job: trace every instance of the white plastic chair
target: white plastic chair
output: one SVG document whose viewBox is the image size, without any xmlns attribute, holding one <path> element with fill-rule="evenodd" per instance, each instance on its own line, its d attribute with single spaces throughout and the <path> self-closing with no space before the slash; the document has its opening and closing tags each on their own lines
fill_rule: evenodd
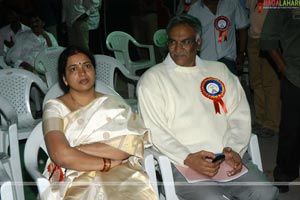
<svg viewBox="0 0 300 200">
<path fill-rule="evenodd" d="M 0 156 L 1 161 L 0 164 L 0 176 L 1 192 L 1 196 L 9 197 L 12 193 L 15 198 L 10 199 L 24 200 L 24 191 L 22 183 L 23 183 L 22 172 L 20 158 L 17 125 L 17 113 L 13 107 L 4 97 L 0 96 L 0 106 L 1 122 L 5 120 L 8 126 L 6 130 L 0 131 L 1 143 Z"/>
<path fill-rule="evenodd" d="M 106 45 L 108 49 L 114 52 L 114 55 L 116 59 L 126 66 L 126 67 L 132 74 L 136 74 L 136 71 L 142 69 L 148 68 L 153 66 L 156 62 L 155 61 L 155 56 L 154 49 L 153 45 L 149 45 L 141 44 L 137 41 L 130 35 L 124 32 L 120 31 L 114 31 L 109 34 L 106 39 Z M 147 60 L 132 61 L 129 51 L 129 45 L 131 41 L 136 47 L 141 48 L 148 49 L 149 55 L 149 59 Z"/>
<path fill-rule="evenodd" d="M 63 47 L 51 47 L 44 49 L 37 55 L 35 59 L 34 66 L 37 72 L 45 75 L 46 81 L 49 88 L 55 83 L 58 81 L 58 74 L 57 69 L 58 63 L 58 59 L 61 53 L 65 48 Z"/>
<path fill-rule="evenodd" d="M 167 43 L 168 35 L 167 37 L 166 29 L 160 29 L 156 31 L 153 36 L 153 40 L 154 44 L 158 47 L 166 47 Z"/>
<path fill-rule="evenodd" d="M 118 76 L 116 75 L 117 69 L 128 81 L 128 95 L 129 99 L 125 99 L 126 102 L 132 107 L 134 111 L 136 111 L 137 105 L 137 100 L 134 96 L 135 90 L 135 86 L 140 77 L 138 76 L 132 75 L 119 61 L 112 57 L 104 55 L 101 55 L 97 54 L 96 56 L 95 54 L 96 65 L 95 70 L 96 68 L 96 74 L 97 80 L 99 80 L 103 82 L 115 90 L 116 90 L 116 85 Z"/>
<path fill-rule="evenodd" d="M 7 65 L 5 61 L 4 56 L 0 56 L 0 69 L 4 69 L 11 68 L 11 66 Z"/>
<path fill-rule="evenodd" d="M 42 122 L 39 122 L 33 130 L 26 142 L 25 146 L 24 155 L 24 159 L 25 167 L 27 171 L 36 183 L 38 188 L 39 195 L 42 195 L 45 190 L 50 186 L 49 180 L 40 172 L 38 164 L 38 155 L 40 148 L 48 155 L 46 147 L 43 136 L 42 127 Z M 154 159 L 152 155 L 148 154 L 145 154 L 145 158 L 143 164 L 145 168 L 150 177 L 151 184 L 153 184 L 155 189 L 157 188 L 156 183 L 157 183 L 156 179 Z M 44 100 L 44 104 L 50 99 L 58 97 L 64 93 L 59 86 L 57 82 L 56 84 L 52 86 L 48 93 L 46 95 Z M 108 86 L 100 81 L 96 81 L 96 91 L 103 93 L 115 95 L 119 96 L 118 93 Z M 158 195 L 158 191 L 156 190 L 156 191 Z"/>
<path fill-rule="evenodd" d="M 30 105 L 30 93 L 33 85 L 40 89 L 41 93 L 45 94 L 48 89 L 45 83 L 36 75 L 26 70 L 20 69 L 10 68 L 12 69 L 5 69 L 1 70 L 0 75 L 0 94 L 13 106 L 17 113 L 18 119 L 17 128 L 18 126 L 18 136 L 19 140 L 26 139 L 29 135 L 33 128 L 41 119 L 34 119 L 32 113 Z M 0 126 L 3 127 L 3 124 Z"/>
<path fill-rule="evenodd" d="M 168 52 L 167 42 L 168 38 L 166 31 L 166 29 L 160 29 L 156 31 L 153 36 L 153 41 L 155 45 L 158 49 L 160 55 L 163 60 L 166 56 Z"/>
<path fill-rule="evenodd" d="M 161 192 L 159 195 L 164 197 L 167 200 L 177 200 L 178 198 L 176 194 L 175 189 L 173 175 L 170 160 L 164 155 L 157 151 L 152 148 L 151 148 L 147 150 L 149 153 L 153 155 L 158 164 L 158 168 L 160 172 L 164 189 L 164 196 Z M 258 140 L 256 135 L 255 134 L 251 134 L 250 141 L 248 147 L 248 153 L 251 158 L 253 163 L 262 171 L 263 171 L 261 158 Z"/>
</svg>

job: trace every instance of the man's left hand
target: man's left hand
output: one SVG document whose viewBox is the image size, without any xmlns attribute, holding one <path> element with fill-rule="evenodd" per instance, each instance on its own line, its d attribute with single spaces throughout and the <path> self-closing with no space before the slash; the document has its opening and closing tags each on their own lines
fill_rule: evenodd
<svg viewBox="0 0 300 200">
<path fill-rule="evenodd" d="M 228 147 L 226 147 L 223 149 L 223 153 L 225 156 L 225 162 L 233 168 L 232 170 L 227 172 L 228 176 L 232 176 L 240 172 L 242 168 L 242 160 L 240 156 L 237 152 L 233 151 L 232 148 Z"/>
</svg>

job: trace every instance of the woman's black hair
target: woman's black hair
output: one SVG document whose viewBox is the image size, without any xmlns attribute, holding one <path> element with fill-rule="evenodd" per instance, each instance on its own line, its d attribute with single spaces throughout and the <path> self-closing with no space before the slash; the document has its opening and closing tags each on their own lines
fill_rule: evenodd
<svg viewBox="0 0 300 200">
<path fill-rule="evenodd" d="M 63 78 L 66 74 L 66 70 L 68 58 L 79 53 L 81 53 L 87 56 L 91 61 L 91 62 L 95 68 L 96 65 L 95 58 L 92 53 L 83 49 L 79 47 L 73 46 L 68 46 L 60 55 L 58 61 L 58 72 L 59 84 L 65 93 L 66 92 L 69 90 L 69 86 L 68 86 L 64 83 Z"/>
</svg>

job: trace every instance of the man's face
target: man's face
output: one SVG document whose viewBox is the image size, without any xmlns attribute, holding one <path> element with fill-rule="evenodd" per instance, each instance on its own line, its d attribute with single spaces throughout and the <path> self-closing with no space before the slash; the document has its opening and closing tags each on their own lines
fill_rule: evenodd
<svg viewBox="0 0 300 200">
<path fill-rule="evenodd" d="M 33 32 L 38 35 L 41 34 L 42 29 L 44 25 L 42 20 L 38 17 L 32 17 L 30 20 L 30 26 Z"/>
<path fill-rule="evenodd" d="M 171 57 L 176 64 L 181 66 L 188 67 L 195 66 L 195 60 L 197 53 L 200 49 L 201 40 L 200 39 L 196 40 L 196 34 L 193 28 L 186 24 L 180 24 L 180 25 L 173 27 L 170 31 L 168 38 L 168 46 L 170 54 Z"/>
</svg>

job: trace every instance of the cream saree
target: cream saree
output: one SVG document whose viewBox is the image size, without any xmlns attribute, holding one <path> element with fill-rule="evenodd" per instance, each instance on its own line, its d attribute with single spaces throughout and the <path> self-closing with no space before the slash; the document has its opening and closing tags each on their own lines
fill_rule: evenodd
<svg viewBox="0 0 300 200">
<path fill-rule="evenodd" d="M 128 153 L 132 156 L 120 165 L 113 168 L 108 172 L 93 171 L 83 172 L 60 168 L 58 170 L 54 170 L 55 165 L 48 159 L 44 175 L 50 178 L 51 185 L 41 197 L 41 199 L 47 199 L 56 200 L 60 199 L 93 200 L 111 200 L 130 199 L 134 200 L 147 199 L 157 199 L 149 181 L 148 177 L 139 163 L 139 160 L 143 157 L 144 149 L 144 142 L 147 141 L 147 131 L 138 115 L 132 113 L 130 107 L 117 97 L 108 95 L 105 95 L 96 99 L 88 105 L 72 112 L 60 101 L 56 99 L 49 100 L 45 106 L 43 120 L 43 130 L 44 134 L 52 130 L 59 130 L 63 131 L 71 146 L 100 142 L 105 143 Z"/>
</svg>

